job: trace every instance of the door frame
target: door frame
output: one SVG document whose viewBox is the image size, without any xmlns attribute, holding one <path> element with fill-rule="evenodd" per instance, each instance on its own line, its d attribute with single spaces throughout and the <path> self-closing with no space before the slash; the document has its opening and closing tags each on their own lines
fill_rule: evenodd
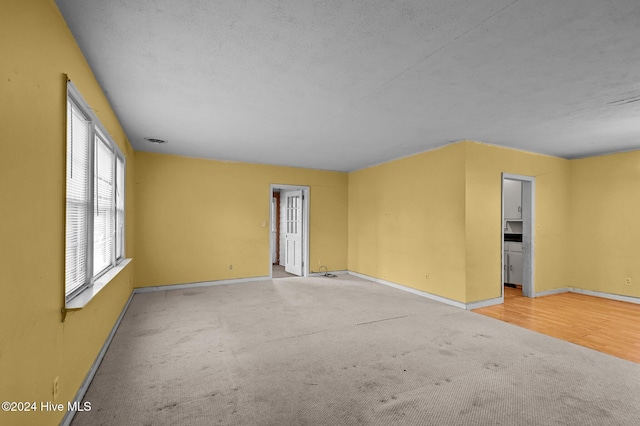
<svg viewBox="0 0 640 426">
<path fill-rule="evenodd" d="M 535 177 L 515 174 L 502 173 L 501 186 L 501 253 L 501 280 L 500 285 L 502 302 L 504 302 L 504 289 L 505 275 L 504 266 L 505 262 L 504 253 L 504 223 L 505 219 L 504 214 L 505 202 L 504 183 L 505 179 L 514 180 L 522 182 L 522 228 L 523 257 L 522 261 L 523 265 L 523 279 L 522 292 L 525 297 L 535 298 L 535 261 L 534 263 L 535 244 Z"/>
<path fill-rule="evenodd" d="M 280 217 L 280 192 L 272 192 L 272 207 L 271 212 L 270 225 L 271 229 L 270 236 L 273 240 L 272 240 L 270 249 L 272 258 L 272 265 L 279 264 L 279 254 Z"/>
<path fill-rule="evenodd" d="M 302 277 L 307 277 L 309 274 L 309 220 L 310 190 L 309 186 L 305 186 L 285 184 L 270 184 L 269 193 L 269 231 L 271 235 L 271 225 L 275 219 L 272 216 L 271 201 L 274 190 L 286 191 L 293 190 L 301 190 L 303 195 L 303 205 L 302 203 L 303 213 L 302 217 L 303 223 L 302 247 L 303 255 Z M 270 235 L 269 240 L 269 250 L 268 254 L 269 264 L 269 278 L 272 278 L 273 273 L 272 256 L 274 242 Z M 281 196 L 279 200 L 283 200 Z M 277 205 L 277 209 L 281 208 Z"/>
</svg>

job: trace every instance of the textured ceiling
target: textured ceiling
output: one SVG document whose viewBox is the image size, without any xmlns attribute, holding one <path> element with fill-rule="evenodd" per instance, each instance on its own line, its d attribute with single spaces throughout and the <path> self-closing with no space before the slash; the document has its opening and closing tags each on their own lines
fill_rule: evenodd
<svg viewBox="0 0 640 426">
<path fill-rule="evenodd" d="M 187 156 L 348 171 L 466 139 L 569 158 L 640 148 L 640 0 L 358 0 L 219 0 L 55 0 L 136 150 L 178 154 Z M 166 138 L 168 144 L 152 145 L 144 137 Z"/>
</svg>

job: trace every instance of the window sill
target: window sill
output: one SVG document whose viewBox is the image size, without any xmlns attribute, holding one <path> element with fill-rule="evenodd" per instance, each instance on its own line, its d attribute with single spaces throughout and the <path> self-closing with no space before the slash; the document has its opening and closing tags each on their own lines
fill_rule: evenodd
<svg viewBox="0 0 640 426">
<path fill-rule="evenodd" d="M 67 302 L 66 301 L 65 308 L 67 310 L 77 310 L 81 309 L 85 306 L 111 281 L 129 264 L 132 259 L 128 258 L 123 260 L 117 265 L 98 278 L 93 285 L 89 287 Z"/>
</svg>

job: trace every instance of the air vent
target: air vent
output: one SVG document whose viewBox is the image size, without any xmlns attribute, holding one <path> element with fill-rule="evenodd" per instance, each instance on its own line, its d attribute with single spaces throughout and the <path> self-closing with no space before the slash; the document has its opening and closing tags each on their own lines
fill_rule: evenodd
<svg viewBox="0 0 640 426">
<path fill-rule="evenodd" d="M 149 142 L 151 143 L 158 144 L 162 144 L 167 143 L 167 141 L 162 139 L 151 137 L 145 137 L 144 139 Z"/>
</svg>

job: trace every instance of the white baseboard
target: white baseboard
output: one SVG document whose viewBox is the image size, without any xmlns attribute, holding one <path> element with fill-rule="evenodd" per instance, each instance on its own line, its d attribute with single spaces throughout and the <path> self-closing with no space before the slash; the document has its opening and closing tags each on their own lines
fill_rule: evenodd
<svg viewBox="0 0 640 426">
<path fill-rule="evenodd" d="M 235 279 L 221 280 L 179 284 L 134 288 L 133 292 L 134 294 L 169 290 L 177 290 L 221 285 L 236 284 L 259 281 L 269 281 L 271 278 L 267 276 L 260 276 L 258 277 L 254 277 Z"/>
<path fill-rule="evenodd" d="M 549 290 L 537 293 L 535 293 L 535 297 L 538 297 L 563 293 L 569 292 L 574 293 L 581 294 L 603 298 L 613 300 L 620 301 L 637 304 L 640 304 L 640 298 L 636 297 L 615 294 L 589 290 L 585 289 L 570 287 L 564 287 L 566 288 L 561 288 Z"/>
<path fill-rule="evenodd" d="M 536 292 L 533 297 L 541 297 L 551 295 L 559 294 L 569 292 L 571 292 L 571 288 L 566 287 L 564 288 L 560 288 L 548 290 L 540 292 Z"/>
<path fill-rule="evenodd" d="M 134 293 L 132 292 L 127 301 L 104 343 L 101 349 L 93 363 L 75 396 L 73 402 L 78 402 L 74 406 L 79 406 L 87 391 L 99 367 L 124 316 L 132 300 Z M 75 409 L 70 411 L 67 411 L 60 424 L 62 426 L 66 426 L 70 425 L 76 413 Z"/>
<path fill-rule="evenodd" d="M 640 298 L 636 297 L 601 292 L 583 289 L 575 288 L 570 288 L 570 292 L 599 297 L 613 300 L 620 301 L 637 304 L 640 304 Z"/>
<path fill-rule="evenodd" d="M 344 270 L 339 270 L 337 271 L 330 271 L 326 272 L 329 274 L 338 275 L 344 275 L 349 273 L 348 271 Z M 325 272 L 310 272 L 308 276 L 318 277 L 319 276 L 325 276 Z"/>
<path fill-rule="evenodd" d="M 468 310 L 472 310 L 495 305 L 504 303 L 504 299 L 501 297 L 497 297 L 499 298 L 488 299 L 474 302 L 466 303 L 466 309 Z"/>
<path fill-rule="evenodd" d="M 364 279 L 388 286 L 433 300 L 453 306 L 463 309 L 466 309 L 466 304 L 462 302 L 457 301 L 433 294 L 402 285 L 384 280 L 362 274 L 352 271 L 348 271 L 349 274 Z"/>
<path fill-rule="evenodd" d="M 362 274 L 352 271 L 347 271 L 348 274 L 353 275 L 371 281 L 424 297 L 466 310 L 471 310 L 494 305 L 503 303 L 504 299 L 501 297 L 473 302 L 465 303 L 457 301 L 402 285 Z M 570 287 L 564 287 L 535 293 L 534 297 L 539 297 L 569 292 L 593 296 L 613 300 L 637 304 L 640 304 L 640 298 L 631 296 L 620 295 L 583 289 Z"/>
</svg>

